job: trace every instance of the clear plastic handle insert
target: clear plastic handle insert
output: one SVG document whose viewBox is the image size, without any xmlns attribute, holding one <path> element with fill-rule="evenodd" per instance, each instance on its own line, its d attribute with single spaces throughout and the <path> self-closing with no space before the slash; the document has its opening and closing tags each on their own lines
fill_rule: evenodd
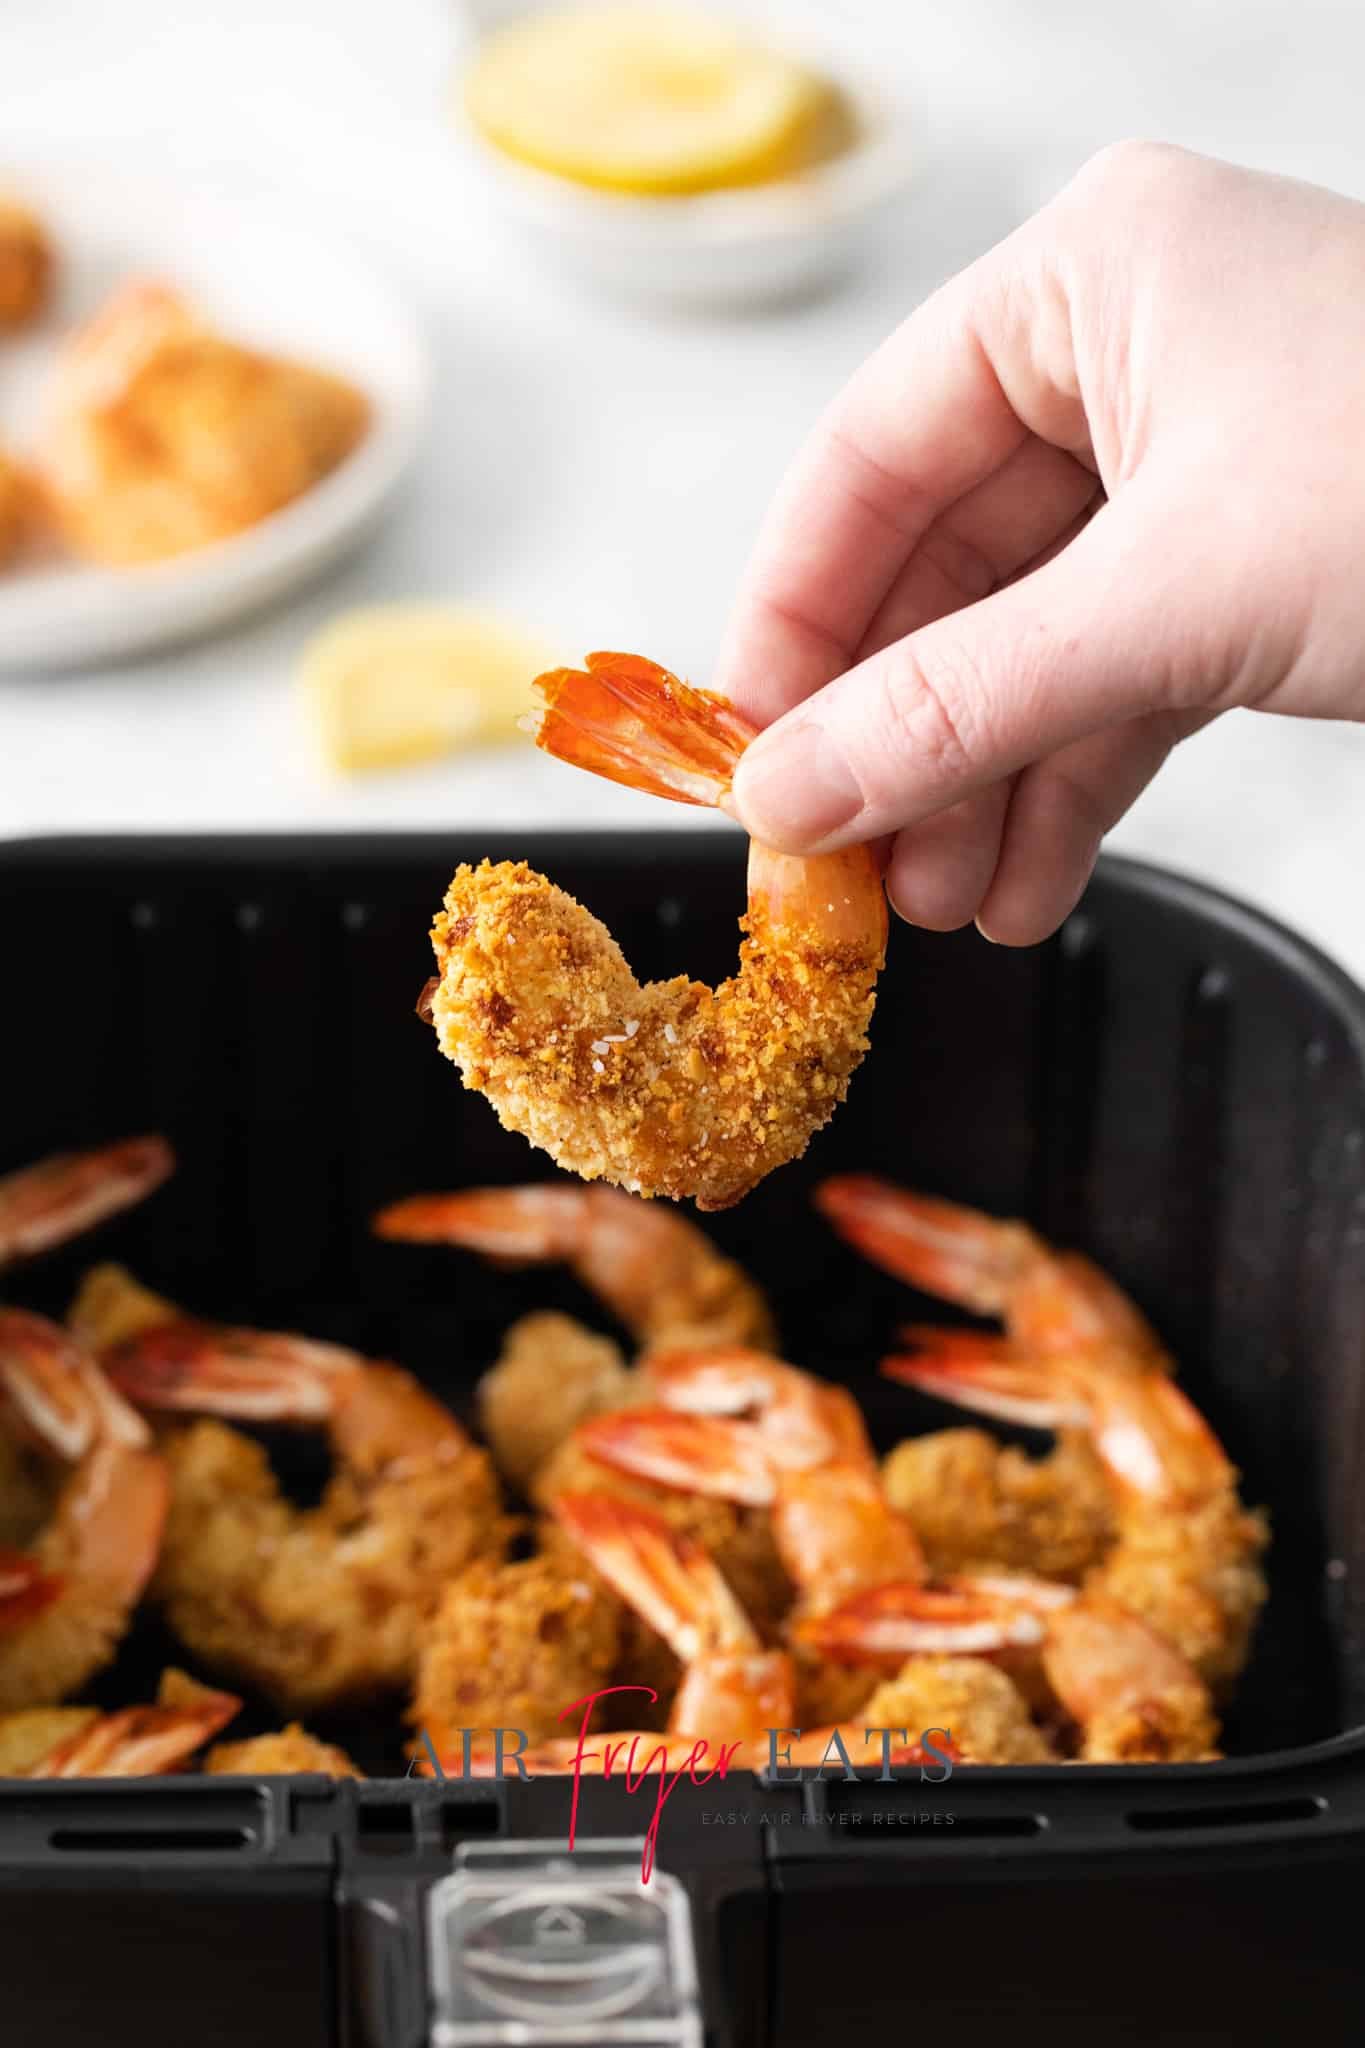
<svg viewBox="0 0 1365 2048">
<path fill-rule="evenodd" d="M 428 1903 L 434 2048 L 538 2048 L 544 2044 L 600 2044 L 606 2048 L 703 2048 L 689 1900 L 680 1882 L 656 1868 L 646 1885 L 641 1879 L 642 1840 L 621 1839 L 574 1847 L 536 1842 L 461 1845 L 453 1875 L 433 1887 Z"/>
</svg>

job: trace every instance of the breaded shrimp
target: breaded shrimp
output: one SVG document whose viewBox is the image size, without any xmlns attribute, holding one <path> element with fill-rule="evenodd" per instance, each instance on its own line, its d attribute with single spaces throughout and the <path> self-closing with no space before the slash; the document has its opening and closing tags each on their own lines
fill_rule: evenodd
<svg viewBox="0 0 1365 2048">
<path fill-rule="evenodd" d="M 1109 1338 L 1029 1353 L 1013 1341 L 964 1347 L 951 1332 L 946 1344 L 921 1331 L 918 1352 L 887 1361 L 883 1369 L 898 1380 L 1001 1419 L 1086 1432 L 1110 1489 L 1117 1532 L 1115 1543 L 1083 1579 L 1084 1594 L 1120 1604 L 1176 1647 L 1220 1698 L 1245 1664 L 1255 1623 L 1267 1593 L 1260 1559 L 1269 1539 L 1265 1516 L 1245 1508 L 1238 1495 L 1238 1474 L 1205 1421 L 1171 1378 L 1167 1361 L 1150 1347 L 1129 1349 Z M 983 1267 L 995 1261 L 1001 1224 L 960 1210 L 952 1229 L 953 1285 L 970 1271 L 975 1250 Z M 919 1277 L 929 1288 L 948 1286 L 935 1249 L 926 1245 Z"/>
<path fill-rule="evenodd" d="M 364 1775 L 343 1749 L 318 1739 L 296 1722 L 281 1730 L 234 1743 L 216 1745 L 208 1751 L 202 1766 L 206 1775 L 262 1776 L 266 1775 L 323 1774 L 333 1778 L 359 1778 Z"/>
<path fill-rule="evenodd" d="M 25 1311 L 0 1308 L 0 1427 L 20 1432 L 71 1469 L 25 1558 L 15 1560 L 20 1579 L 0 1601 L 0 1712 L 57 1702 L 77 1690 L 110 1662 L 155 1566 L 166 1517 L 169 1476 L 145 1425 L 112 1389 L 90 1355 L 58 1326 Z"/>
<path fill-rule="evenodd" d="M 317 1509 L 300 1511 L 284 1498 L 261 1445 L 218 1421 L 206 1420 L 167 1434 L 163 1444 L 172 1479 L 171 1507 L 154 1588 L 176 1633 L 207 1665 L 259 1686 L 289 1711 L 366 1698 L 404 1686 L 415 1669 L 421 1630 L 443 1586 L 476 1556 L 501 1554 L 508 1534 L 488 1453 L 474 1445 L 454 1417 L 407 1373 L 334 1346 L 269 1333 L 218 1329 L 183 1318 L 151 1325 L 104 1353 L 107 1371 L 135 1402 L 157 1412 L 207 1411 L 247 1419 L 326 1428 L 339 1465 Z"/>
<path fill-rule="evenodd" d="M 0 333 L 17 330 L 41 313 L 49 297 L 55 265 L 53 247 L 43 224 L 33 212 L 15 200 L 0 193 Z"/>
<path fill-rule="evenodd" d="M 1084 1593 L 1120 1603 L 1177 1648 L 1220 1698 L 1243 1667 L 1266 1588 L 1260 1559 L 1269 1539 L 1265 1516 L 1242 1506 L 1237 1473 L 1201 1416 L 1173 1382 L 1171 1360 L 1133 1304 L 1088 1261 L 1055 1252 L 1023 1227 L 859 1177 L 825 1185 L 820 1204 L 852 1240 L 913 1284 L 983 1312 L 1006 1315 L 1008 1335 L 911 1327 L 914 1353 L 885 1362 L 888 1376 L 1002 1420 L 1081 1433 L 1088 1441 L 1109 1489 L 1117 1540 L 1083 1578 Z"/>
<path fill-rule="evenodd" d="M 231 536 L 276 512 L 335 468 L 362 438 L 370 415 L 364 394 L 338 376 L 241 346 L 212 332 L 180 297 L 161 284 L 126 284 L 68 344 L 57 372 L 37 459 L 47 495 L 64 536 L 79 553 L 124 566 L 173 556 Z"/>
<path fill-rule="evenodd" d="M 507 1267 L 555 1262 L 567 1264 L 578 1281 L 612 1311 L 646 1351 L 728 1345 L 773 1349 L 774 1329 L 771 1311 L 757 1284 L 700 1229 L 677 1211 L 652 1206 L 609 1187 L 551 1183 L 524 1187 L 471 1189 L 456 1194 L 409 1197 L 381 1211 L 373 1226 L 382 1238 L 460 1246 Z"/>
<path fill-rule="evenodd" d="M 702 1211 L 732 1206 L 775 1168 L 799 1156 L 836 1109 L 862 1056 L 886 941 L 886 908 L 879 870 L 868 848 L 798 859 L 750 848 L 748 905 L 738 974 L 714 991 L 687 978 L 641 986 L 607 929 L 587 909 L 521 862 L 459 869 L 432 930 L 440 976 L 425 999 L 443 1051 L 490 1101 L 501 1120 L 585 1180 L 606 1179 L 637 1193 L 693 1198 Z M 690 804 L 719 805 L 754 729 L 725 703 L 637 657 L 597 653 L 584 671 L 555 670 L 537 682 L 545 705 L 536 739 L 546 751 L 615 780 Z"/>
<path fill-rule="evenodd" d="M 444 1753 L 456 1746 L 457 1729 L 517 1728 L 533 1743 L 564 1732 L 560 1712 L 575 1700 L 606 1686 L 618 1653 L 620 1614 L 618 1602 L 565 1544 L 555 1553 L 513 1563 L 475 1562 L 447 1587 L 436 1610 L 423 1629 L 410 1719 Z"/>
<path fill-rule="evenodd" d="M 874 1641 L 865 1660 L 847 1653 L 837 1634 L 828 1644 L 807 1624 L 853 1594 L 894 1579 L 902 1589 L 897 1611 L 901 1657 L 913 1649 L 945 1652 L 1028 1647 L 1040 1641 L 1044 1630 L 1027 1601 L 1052 1597 L 1055 1589 L 1021 1578 L 1012 1608 L 1002 1608 L 996 1582 L 960 1581 L 930 1586 L 925 1559 L 911 1525 L 889 1506 L 872 1457 L 838 1425 L 826 1435 L 824 1459 L 812 1458 L 808 1441 L 794 1460 L 790 1435 L 766 1436 L 762 1424 L 721 1415 L 641 1408 L 599 1418 L 580 1427 L 575 1442 L 601 1465 L 676 1491 L 683 1500 L 743 1503 L 752 1517 L 767 1513 L 776 1553 L 798 1597 L 785 1622 L 793 1648 L 802 1717 L 842 1720 L 874 1686 L 880 1671 Z M 824 1384 L 785 1365 L 777 1369 L 809 1382 L 817 1392 Z"/>
<path fill-rule="evenodd" d="M 882 1475 L 888 1499 L 913 1524 L 934 1574 L 969 1572 L 989 1564 L 1076 1583 L 1107 1552 L 1116 1530 L 1112 1500 L 1103 1469 L 1083 1433 L 1067 1430 L 1049 1456 L 1038 1459 L 975 1428 L 941 1430 L 901 1442 L 883 1460 Z"/>
</svg>

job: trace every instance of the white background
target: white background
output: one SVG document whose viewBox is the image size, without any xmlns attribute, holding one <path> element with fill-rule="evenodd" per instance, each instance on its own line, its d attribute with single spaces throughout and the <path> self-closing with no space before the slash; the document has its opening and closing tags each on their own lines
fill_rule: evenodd
<svg viewBox="0 0 1365 2048">
<path fill-rule="evenodd" d="M 330 783 L 316 762 L 290 686 L 298 648 L 337 609 L 376 598 L 449 596 L 489 603 L 544 629 L 568 656 L 596 644 L 635 646 L 705 680 L 733 584 L 770 488 L 815 411 L 846 372 L 916 300 L 1047 196 L 1094 146 L 1129 133 L 1159 136 L 1365 194 L 1365 7 L 1344 0 L 825 0 L 825 8 L 906 70 L 933 147 L 922 181 L 877 263 L 840 294 L 775 315 L 679 317 L 620 308 L 530 269 L 488 215 L 450 140 L 444 112 L 457 38 L 455 9 L 429 0 L 8 0 L 0 3 L 0 169 L 21 175 L 27 152 L 159 163 L 170 178 L 233 166 L 372 251 L 427 325 L 438 372 L 432 429 L 414 482 L 379 539 L 328 581 L 222 639 L 100 674 L 0 681 L 0 834 L 117 828 L 450 827 L 580 822 L 693 824 L 691 814 L 583 778 L 518 746 L 361 784 Z M 1365 977 L 1365 731 L 1237 717 L 1189 743 L 1112 842 L 1220 880 L 1301 925 Z"/>
</svg>

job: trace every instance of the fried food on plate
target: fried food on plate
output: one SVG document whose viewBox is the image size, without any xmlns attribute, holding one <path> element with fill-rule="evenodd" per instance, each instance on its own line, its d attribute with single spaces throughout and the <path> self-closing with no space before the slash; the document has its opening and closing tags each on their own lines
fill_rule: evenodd
<svg viewBox="0 0 1365 2048">
<path fill-rule="evenodd" d="M 218 334 L 174 291 L 153 281 L 125 285 L 67 345 L 56 374 L 36 458 L 61 533 L 77 553 L 115 565 L 145 563 L 181 554 L 241 532 L 290 503 L 335 468 L 362 438 L 369 420 L 369 401 L 352 384 L 326 371 L 247 347 Z"/>
</svg>

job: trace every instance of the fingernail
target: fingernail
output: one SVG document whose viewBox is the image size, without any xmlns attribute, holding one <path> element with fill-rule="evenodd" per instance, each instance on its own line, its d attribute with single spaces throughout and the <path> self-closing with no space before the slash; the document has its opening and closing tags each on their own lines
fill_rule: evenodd
<svg viewBox="0 0 1365 2048">
<path fill-rule="evenodd" d="M 987 942 L 993 945 L 999 944 L 986 929 L 979 916 L 974 921 L 978 933 Z"/>
<path fill-rule="evenodd" d="M 763 734 L 743 753 L 734 778 L 734 798 L 750 836 L 776 844 L 812 848 L 847 824 L 863 808 L 863 793 L 846 761 L 825 728 L 809 721 Z"/>
</svg>

